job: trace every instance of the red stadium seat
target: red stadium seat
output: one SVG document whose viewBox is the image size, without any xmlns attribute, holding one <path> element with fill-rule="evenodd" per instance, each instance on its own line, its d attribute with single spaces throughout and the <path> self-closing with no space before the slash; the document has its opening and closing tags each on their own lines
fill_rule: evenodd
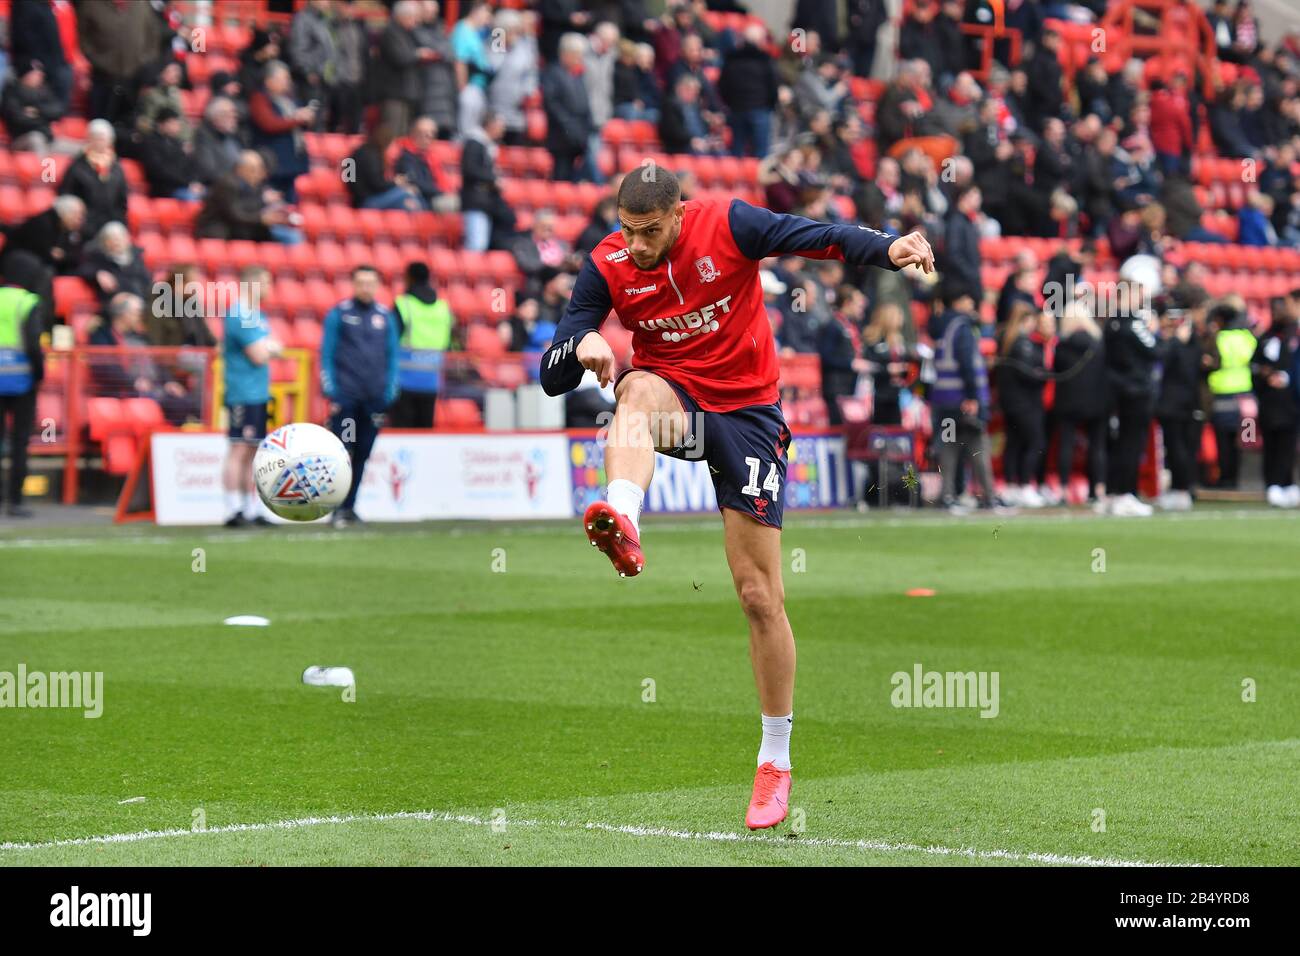
<svg viewBox="0 0 1300 956">
<path fill-rule="evenodd" d="M 482 424 L 482 417 L 477 404 L 474 400 L 465 398 L 444 398 L 435 405 L 435 428 L 461 429 L 468 428 L 480 428 Z"/>
</svg>

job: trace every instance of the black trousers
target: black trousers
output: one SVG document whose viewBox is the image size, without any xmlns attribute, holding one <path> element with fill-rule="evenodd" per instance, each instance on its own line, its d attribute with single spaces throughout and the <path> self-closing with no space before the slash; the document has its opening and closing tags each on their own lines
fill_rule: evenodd
<svg viewBox="0 0 1300 956">
<path fill-rule="evenodd" d="M 342 441 L 349 452 L 352 469 L 352 480 L 348 495 L 340 507 L 344 510 L 354 510 L 357 495 L 363 476 L 365 466 L 384 420 L 384 411 L 375 412 L 367 403 L 344 401 L 335 405 L 329 421 L 329 428 Z"/>
<path fill-rule="evenodd" d="M 1038 463 L 1043 451 L 1044 417 L 1043 407 L 1039 406 L 1027 406 L 1004 407 L 1005 435 L 1006 440 L 1003 461 L 1004 477 L 1008 485 L 1024 485 L 1036 479 L 1038 472 Z"/>
<path fill-rule="evenodd" d="M 1158 420 L 1162 431 L 1165 459 L 1171 473 L 1171 489 L 1177 491 L 1190 491 L 1195 480 L 1202 422 L 1191 419 L 1178 419 L 1162 417 Z"/>
<path fill-rule="evenodd" d="M 0 396 L 0 447 L 5 444 L 6 434 L 9 438 L 10 464 L 3 487 L 5 500 L 11 504 L 19 504 L 22 498 L 22 489 L 27 473 L 28 445 L 33 428 L 37 394 L 33 390 L 22 394 Z M 5 424 L 11 419 L 8 429 Z"/>
<path fill-rule="evenodd" d="M 1112 438 L 1109 450 L 1109 471 L 1107 483 L 1108 492 L 1113 495 L 1137 494 L 1139 468 L 1152 417 L 1151 411 L 1146 401 L 1120 401 L 1115 411 L 1119 426 Z"/>
<path fill-rule="evenodd" d="M 1087 443 L 1087 477 L 1089 485 L 1089 497 L 1097 485 L 1107 479 L 1107 419 L 1103 417 L 1088 419 L 1078 419 L 1061 417 L 1059 423 L 1057 466 L 1059 479 L 1063 492 L 1068 488 L 1072 467 L 1077 435 L 1082 430 Z"/>
<path fill-rule="evenodd" d="M 402 391 L 389 412 L 390 425 L 397 428 L 432 428 L 433 426 L 437 393 Z"/>
<path fill-rule="evenodd" d="M 1263 429 L 1261 436 L 1263 440 L 1264 476 L 1266 486 L 1289 486 L 1295 483 L 1295 470 L 1298 432 L 1296 424 L 1287 427 Z"/>
</svg>

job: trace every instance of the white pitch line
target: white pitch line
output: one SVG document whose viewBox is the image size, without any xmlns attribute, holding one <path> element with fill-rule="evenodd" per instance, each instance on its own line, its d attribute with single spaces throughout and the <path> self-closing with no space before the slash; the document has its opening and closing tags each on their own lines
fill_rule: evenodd
<svg viewBox="0 0 1300 956">
<path fill-rule="evenodd" d="M 1198 863 L 1153 863 L 1144 861 L 1039 852 L 1026 852 L 863 840 L 800 837 L 795 840 L 742 833 L 713 831 L 701 832 L 662 827 L 556 820 L 514 820 L 506 818 L 503 822 L 509 827 L 548 828 L 595 831 L 642 837 L 657 837 L 688 841 L 808 846 L 893 852 L 915 852 L 938 856 L 950 856 L 984 860 L 1098 867 L 1206 866 Z M 404 811 L 390 813 L 301 818 L 277 821 L 216 826 L 200 830 L 174 829 L 144 831 L 34 843 L 0 842 L 0 851 L 38 850 L 101 844 L 131 843 L 153 840 L 230 833 L 288 830 L 315 826 L 407 820 L 490 826 L 497 822 L 471 815 L 432 811 L 422 812 Z"/>
</svg>

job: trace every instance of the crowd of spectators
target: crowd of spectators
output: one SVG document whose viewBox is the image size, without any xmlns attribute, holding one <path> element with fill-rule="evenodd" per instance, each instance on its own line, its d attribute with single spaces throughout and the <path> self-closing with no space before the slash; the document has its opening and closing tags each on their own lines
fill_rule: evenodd
<svg viewBox="0 0 1300 956">
<path fill-rule="evenodd" d="M 459 214 L 466 250 L 507 249 L 526 277 L 514 313 L 500 324 L 508 348 L 543 348 L 583 254 L 616 225 L 601 132 L 612 119 L 648 121 L 669 154 L 758 157 L 758 185 L 771 209 L 898 232 L 924 230 L 939 253 L 940 275 L 896 274 L 786 258 L 766 264 L 763 282 L 780 351 L 821 355 L 826 415 L 839 422 L 844 398 L 871 397 L 877 419 L 913 422 L 928 355 L 922 315 L 969 298 L 971 333 L 999 361 L 1047 384 L 1066 327 L 1104 330 L 1108 316 L 1050 304 L 1038 261 L 1019 261 L 1002 290 L 988 288 L 980 241 L 1001 235 L 1083 240 L 1083 250 L 1048 263 L 1048 283 L 1070 278 L 1083 288 L 1099 243 L 1116 262 L 1150 256 L 1166 312 L 1199 316 L 1192 335 L 1209 357 L 1199 366 L 1202 382 L 1216 366 L 1216 330 L 1248 323 L 1241 299 L 1210 303 L 1194 271 L 1160 268 L 1184 242 L 1300 246 L 1300 42 L 1264 38 L 1247 0 L 1216 0 L 1206 8 L 1219 59 L 1209 76 L 1188 65 L 1115 64 L 1095 54 L 1065 83 L 1061 35 L 1049 18 L 1088 22 L 1105 13 L 1103 1 L 1008 0 L 1004 19 L 1022 34 L 1021 48 L 999 41 L 985 76 L 978 44 L 961 25 L 988 23 L 990 6 L 975 0 L 912 0 L 888 55 L 877 41 L 888 21 L 885 0 L 798 0 L 786 35 L 773 36 L 754 18 L 739 30 L 712 28 L 709 11 L 746 12 L 735 0 L 542 0 L 525 11 L 462 2 L 459 21 L 448 25 L 436 0 L 396 0 L 387 17 L 360 16 L 358 3 L 308 0 L 287 25 L 255 29 L 236 70 L 209 76 L 211 96 L 199 120 L 184 115 L 192 28 L 167 3 L 83 4 L 77 24 L 81 50 L 92 67 L 86 140 L 59 183 L 57 207 L 13 228 L 4 255 L 38 259 L 45 276 L 81 274 L 105 305 L 149 280 L 125 226 L 127 186 L 118 155 L 140 160 L 153 195 L 197 203 L 196 236 L 300 243 L 295 180 L 309 168 L 306 132 L 367 134 L 346 162 L 344 179 L 355 207 Z M 49 3 L 14 0 L 10 33 L 12 69 L 0 105 L 14 148 L 55 149 L 50 126 L 71 104 L 71 73 Z M 541 209 L 525 231 L 502 194 L 499 149 L 538 141 L 530 120 L 540 105 L 555 180 L 590 181 L 610 188 L 572 249 L 555 235 L 553 216 Z M 994 385 L 1014 398 L 1007 419 L 1042 435 L 1012 437 L 1010 474 L 1016 488 L 1040 487 L 1054 415 L 1023 408 L 1054 392 L 999 373 Z M 1219 156 L 1243 160 L 1242 200 L 1230 230 L 1207 219 L 1191 166 L 1207 137 Z M 461 144 L 461 186 L 452 191 L 432 148 L 439 139 Z M 1077 426 L 1087 436 L 1091 412 Z"/>
</svg>

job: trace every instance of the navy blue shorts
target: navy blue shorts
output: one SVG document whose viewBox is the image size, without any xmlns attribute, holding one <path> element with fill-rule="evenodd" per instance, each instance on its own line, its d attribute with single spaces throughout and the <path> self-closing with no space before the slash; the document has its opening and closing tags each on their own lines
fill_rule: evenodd
<svg viewBox="0 0 1300 956">
<path fill-rule="evenodd" d="M 680 446 L 664 454 L 684 460 L 707 462 L 719 507 L 740 511 L 767 526 L 782 528 L 787 456 L 792 435 L 785 421 L 780 401 L 773 404 L 748 406 L 727 412 L 705 411 L 682 387 L 659 374 L 674 390 L 687 414 L 688 432 Z"/>
<path fill-rule="evenodd" d="M 255 404 L 227 404 L 229 423 L 228 435 L 233 442 L 258 443 L 267 435 L 268 408 L 266 403 Z"/>
</svg>

